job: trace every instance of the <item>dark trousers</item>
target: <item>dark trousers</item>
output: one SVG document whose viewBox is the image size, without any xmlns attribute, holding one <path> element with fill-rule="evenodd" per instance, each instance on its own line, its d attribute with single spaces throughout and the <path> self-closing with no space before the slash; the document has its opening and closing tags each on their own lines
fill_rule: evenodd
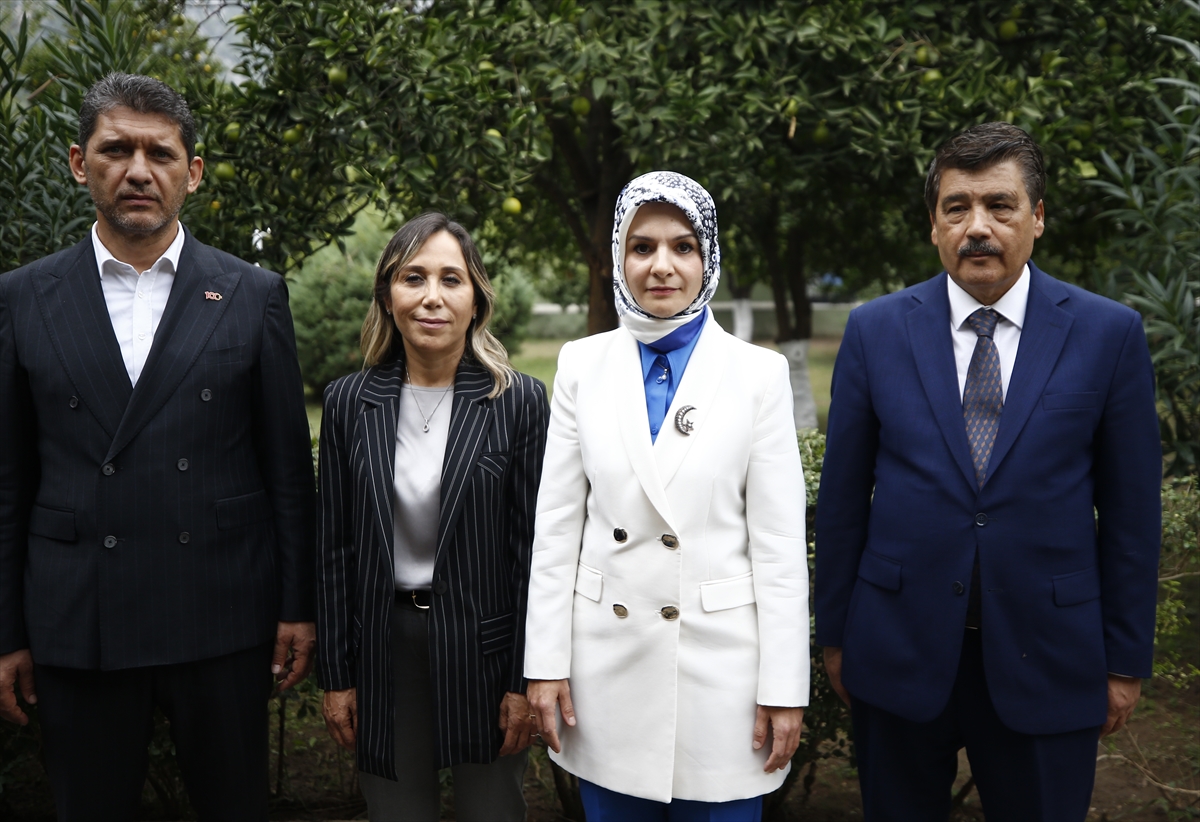
<svg viewBox="0 0 1200 822">
<path fill-rule="evenodd" d="M 35 664 L 35 678 L 47 769 L 60 822 L 79 820 L 125 822 L 137 818 L 148 766 L 148 745 L 152 735 L 155 706 L 169 719 L 171 736 L 188 795 L 201 820 L 266 820 L 268 795 L 267 703 L 272 687 L 270 668 L 273 642 L 259 647 L 196 662 L 112 671 L 80 670 Z"/>
<path fill-rule="evenodd" d="M 762 818 L 763 796 L 744 799 L 722 802 L 711 802 L 677 799 L 664 803 L 621 794 L 580 779 L 579 786 L 587 822 L 759 822 Z"/>
<path fill-rule="evenodd" d="M 965 747 L 987 822 L 1082 822 L 1087 815 L 1094 782 L 1099 727 L 1059 734 L 1027 735 L 1012 731 L 1001 722 L 993 707 L 984 673 L 980 632 L 967 629 L 959 670 L 949 703 L 941 716 L 928 723 L 914 723 L 854 698 L 852 709 L 853 730 L 865 816 L 868 822 L 946 820 L 950 812 L 952 786 L 957 773 L 958 751 Z"/>
</svg>

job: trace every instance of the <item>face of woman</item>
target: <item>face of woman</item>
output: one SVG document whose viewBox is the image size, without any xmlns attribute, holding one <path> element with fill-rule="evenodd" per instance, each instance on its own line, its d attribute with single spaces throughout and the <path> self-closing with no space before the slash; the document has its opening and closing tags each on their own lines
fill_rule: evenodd
<svg viewBox="0 0 1200 822">
<path fill-rule="evenodd" d="M 433 357 L 461 352 L 465 347 L 467 331 L 475 310 L 474 289 L 460 244 L 454 236 L 445 230 L 429 237 L 414 256 L 402 267 L 393 280 L 386 304 L 408 350 Z"/>
<path fill-rule="evenodd" d="M 639 208 L 632 221 L 626 237 L 624 267 L 625 276 L 630 292 L 640 307 L 656 317 L 669 318 L 686 309 L 699 294 L 703 278 L 703 263 L 699 250 L 699 242 L 691 223 L 681 209 L 668 203 L 647 203 Z"/>
</svg>

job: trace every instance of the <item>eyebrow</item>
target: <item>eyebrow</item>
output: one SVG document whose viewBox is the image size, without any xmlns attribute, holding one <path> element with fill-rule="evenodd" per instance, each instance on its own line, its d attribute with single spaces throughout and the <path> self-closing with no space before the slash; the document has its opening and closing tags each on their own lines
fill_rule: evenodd
<svg viewBox="0 0 1200 822">
<path fill-rule="evenodd" d="M 1002 191 L 987 192 L 982 195 L 983 202 L 992 202 L 1000 200 L 1016 200 L 1020 198 L 1016 191 L 1012 191 L 1000 190 Z M 970 196 L 964 192 L 956 192 L 947 195 L 940 201 L 940 205 L 947 205 L 970 201 Z"/>
<path fill-rule="evenodd" d="M 672 242 L 690 238 L 698 241 L 697 235 L 693 232 L 687 232 L 671 238 Z M 626 239 L 633 240 L 653 241 L 654 238 L 644 235 L 635 234 L 630 236 Z"/>
<path fill-rule="evenodd" d="M 421 265 L 411 262 L 401 266 L 399 272 L 412 271 L 424 273 L 430 270 Z M 436 270 L 444 272 L 452 272 L 461 274 L 465 273 L 465 269 L 455 265 L 441 266 Z"/>
</svg>

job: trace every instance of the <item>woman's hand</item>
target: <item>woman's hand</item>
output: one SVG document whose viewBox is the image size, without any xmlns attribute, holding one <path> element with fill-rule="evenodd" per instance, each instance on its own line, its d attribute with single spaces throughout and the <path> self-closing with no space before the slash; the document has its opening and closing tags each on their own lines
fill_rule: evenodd
<svg viewBox="0 0 1200 822">
<path fill-rule="evenodd" d="M 527 694 L 531 709 L 530 713 L 535 714 L 538 733 L 552 750 L 557 753 L 562 752 L 558 736 L 555 710 L 558 705 L 567 725 L 574 727 L 576 722 L 567 678 L 560 680 L 531 680 L 528 685 Z"/>
<path fill-rule="evenodd" d="M 803 717 L 803 707 L 772 707 L 758 705 L 753 737 L 753 748 L 758 751 L 766 743 L 769 725 L 773 734 L 770 755 L 764 767 L 765 773 L 771 773 L 787 765 L 798 746 L 801 736 Z"/>
<path fill-rule="evenodd" d="M 517 693 L 507 692 L 502 700 L 498 722 L 499 728 L 505 732 L 505 739 L 499 751 L 500 756 L 515 754 L 530 745 L 537 731 L 535 717 L 525 696 Z"/>
<path fill-rule="evenodd" d="M 353 752 L 355 748 L 358 721 L 357 710 L 356 687 L 344 690 L 326 691 L 324 695 L 322 710 L 327 728 L 334 740 L 342 747 Z"/>
</svg>

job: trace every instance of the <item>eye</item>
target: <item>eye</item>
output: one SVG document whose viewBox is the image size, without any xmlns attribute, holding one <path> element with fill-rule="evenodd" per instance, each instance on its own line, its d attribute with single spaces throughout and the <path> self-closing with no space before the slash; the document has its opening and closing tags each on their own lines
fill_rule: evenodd
<svg viewBox="0 0 1200 822">
<path fill-rule="evenodd" d="M 402 276 L 402 280 L 405 284 L 412 285 L 419 285 L 423 283 L 424 279 L 421 275 L 415 272 L 410 272 Z"/>
<path fill-rule="evenodd" d="M 694 246 L 689 242 L 680 242 L 676 248 L 677 252 L 681 254 L 687 254 L 694 250 Z"/>
<path fill-rule="evenodd" d="M 462 282 L 461 278 L 455 274 L 447 274 L 442 279 L 442 284 L 449 286 L 459 286 Z"/>
<path fill-rule="evenodd" d="M 642 242 L 638 242 L 633 247 L 633 251 L 638 254 L 645 254 L 650 253 L 651 249 L 648 243 Z"/>
</svg>

